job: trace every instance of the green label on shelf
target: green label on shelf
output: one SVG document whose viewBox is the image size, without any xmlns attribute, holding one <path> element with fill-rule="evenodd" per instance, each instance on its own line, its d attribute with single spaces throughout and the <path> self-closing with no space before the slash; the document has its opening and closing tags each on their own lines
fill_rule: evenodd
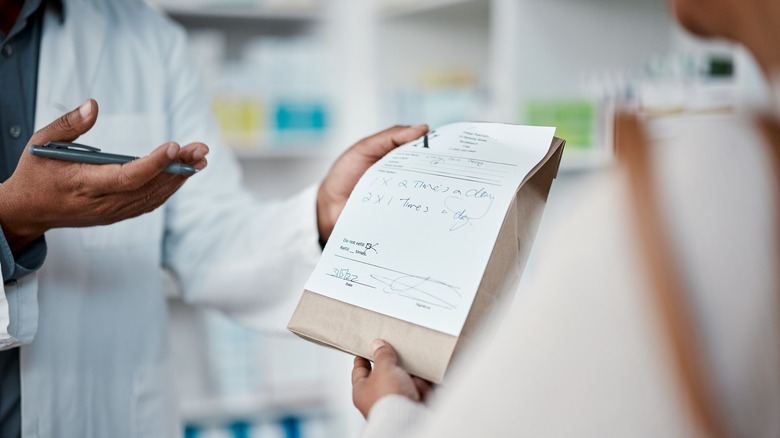
<svg viewBox="0 0 780 438">
<path fill-rule="evenodd" d="M 573 148 L 582 149 L 591 149 L 595 142 L 596 106 L 593 102 L 586 100 L 567 100 L 563 101 L 536 101 L 528 104 L 525 111 L 527 124 L 543 126 L 556 126 L 556 137 L 567 139 L 567 149 Z"/>
</svg>

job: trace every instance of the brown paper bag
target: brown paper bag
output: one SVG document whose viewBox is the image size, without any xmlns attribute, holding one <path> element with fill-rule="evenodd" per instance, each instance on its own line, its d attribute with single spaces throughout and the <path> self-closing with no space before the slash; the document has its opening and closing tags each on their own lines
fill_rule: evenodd
<svg viewBox="0 0 780 438">
<path fill-rule="evenodd" d="M 441 383 L 452 359 L 467 343 L 476 330 L 491 313 L 501 307 L 509 305 L 517 289 L 531 249 L 553 180 L 557 174 L 565 142 L 555 137 L 543 161 L 531 171 L 519 188 L 515 199 L 508 210 L 466 321 L 459 336 L 453 336 L 336 300 L 310 291 L 305 291 L 288 325 L 290 331 L 308 340 L 356 355 L 370 358 L 369 343 L 379 337 L 391 344 L 398 352 L 400 365 L 410 373 L 435 383 Z"/>
</svg>

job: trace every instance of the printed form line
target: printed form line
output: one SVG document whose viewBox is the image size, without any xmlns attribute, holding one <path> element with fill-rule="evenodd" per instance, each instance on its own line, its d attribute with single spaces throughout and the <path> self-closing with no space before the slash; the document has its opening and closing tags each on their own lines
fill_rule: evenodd
<svg viewBox="0 0 780 438">
<path fill-rule="evenodd" d="M 452 167 L 470 170 L 476 170 L 484 172 L 492 172 L 496 173 L 505 174 L 510 173 L 506 170 L 501 170 L 482 167 L 477 167 L 459 164 L 442 162 L 433 164 L 426 160 L 420 160 L 423 162 L 416 165 L 423 165 L 428 166 L 448 168 Z"/>
<path fill-rule="evenodd" d="M 498 162 L 480 159 L 465 157 L 445 155 L 439 154 L 427 153 L 415 151 L 413 152 L 399 151 L 398 155 L 408 155 L 412 156 L 419 155 L 424 155 L 438 157 L 442 157 L 459 159 L 464 160 L 472 160 L 477 161 L 494 164 L 509 166 L 513 167 L 517 167 L 517 164 L 501 162 Z"/>
<path fill-rule="evenodd" d="M 451 176 L 444 174 L 434 173 L 419 171 L 407 169 L 397 169 L 400 170 L 404 170 L 411 173 L 416 173 L 437 176 L 448 178 L 462 180 L 472 182 L 500 187 L 502 186 L 502 184 L 498 184 L 481 181 L 475 179 L 463 178 Z"/>
<path fill-rule="evenodd" d="M 371 285 L 366 284 L 356 281 L 348 280 L 344 279 L 332 274 L 325 274 L 328 276 L 351 283 L 352 283 L 367 287 L 374 289 L 376 289 L 376 287 Z"/>
<path fill-rule="evenodd" d="M 411 169 L 422 171 L 437 172 L 448 175 L 465 176 L 478 179 L 482 179 L 493 182 L 500 183 L 501 179 L 496 179 L 501 177 L 497 175 L 486 175 L 473 172 L 466 174 L 466 172 L 456 173 L 451 173 L 457 170 L 448 172 L 449 169 L 438 170 L 435 166 L 430 166 L 431 168 L 413 166 L 408 167 Z"/>
<path fill-rule="evenodd" d="M 334 254 L 334 256 L 340 258 L 363 264 L 374 267 L 390 271 L 395 273 L 402 274 L 408 276 L 415 277 L 419 277 L 419 276 L 400 271 L 395 270 L 363 261 L 354 259 L 344 256 L 338 254 Z"/>
</svg>

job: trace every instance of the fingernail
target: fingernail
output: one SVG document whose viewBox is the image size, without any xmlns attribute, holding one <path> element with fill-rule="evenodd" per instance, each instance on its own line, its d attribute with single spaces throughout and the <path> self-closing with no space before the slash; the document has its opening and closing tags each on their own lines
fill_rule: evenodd
<svg viewBox="0 0 780 438">
<path fill-rule="evenodd" d="M 370 345 L 370 350 L 371 348 L 372 355 L 380 348 L 386 345 L 386 343 L 379 339 L 375 339 L 377 340 L 372 341 Z"/>
<path fill-rule="evenodd" d="M 179 146 L 175 143 L 170 143 L 166 151 L 167 155 L 170 160 L 174 160 L 177 156 L 179 151 Z"/>
<path fill-rule="evenodd" d="M 419 124 L 412 127 L 414 129 L 428 129 L 428 125 L 426 124 Z"/>
<path fill-rule="evenodd" d="M 92 107 L 90 99 L 85 102 L 79 108 L 79 112 L 82 117 L 85 118 L 89 117 L 92 111 Z"/>
</svg>

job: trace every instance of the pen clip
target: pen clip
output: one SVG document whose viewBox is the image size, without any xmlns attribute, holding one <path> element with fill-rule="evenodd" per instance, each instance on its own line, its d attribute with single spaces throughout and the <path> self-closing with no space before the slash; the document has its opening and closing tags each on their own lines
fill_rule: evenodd
<svg viewBox="0 0 780 438">
<path fill-rule="evenodd" d="M 91 152 L 99 152 L 100 150 L 99 148 L 91 146 L 76 143 L 54 142 L 49 142 L 44 145 L 44 147 L 58 149 L 79 150 Z"/>
</svg>

